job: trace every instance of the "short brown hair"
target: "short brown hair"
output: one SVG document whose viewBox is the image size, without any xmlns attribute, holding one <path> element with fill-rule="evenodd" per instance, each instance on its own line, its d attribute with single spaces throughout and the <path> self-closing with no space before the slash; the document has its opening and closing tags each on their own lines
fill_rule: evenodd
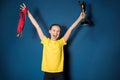
<svg viewBox="0 0 120 80">
<path fill-rule="evenodd" d="M 60 30 L 61 29 L 61 25 L 57 24 L 51 24 L 50 28 L 49 29 L 50 31 L 52 27 L 55 26 L 59 26 Z"/>
</svg>

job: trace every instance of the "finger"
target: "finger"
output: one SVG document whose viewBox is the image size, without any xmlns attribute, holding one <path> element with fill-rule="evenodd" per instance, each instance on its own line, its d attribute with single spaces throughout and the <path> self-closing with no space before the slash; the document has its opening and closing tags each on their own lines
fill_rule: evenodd
<svg viewBox="0 0 120 80">
<path fill-rule="evenodd" d="M 20 5 L 20 10 L 24 10 L 26 8 L 24 6 Z"/>
<path fill-rule="evenodd" d="M 19 9 L 22 10 L 22 8 Z"/>
<path fill-rule="evenodd" d="M 82 12 L 81 15 L 82 17 L 84 14 L 84 12 Z"/>
<path fill-rule="evenodd" d="M 26 7 L 26 6 L 23 2 L 23 6 Z"/>
<path fill-rule="evenodd" d="M 82 12 L 82 14 L 86 14 L 86 12 Z"/>
<path fill-rule="evenodd" d="M 85 16 L 87 14 L 84 12 L 82 12 L 82 15 Z"/>
<path fill-rule="evenodd" d="M 19 6 L 22 8 L 24 8 L 24 6 L 22 5 Z"/>
</svg>

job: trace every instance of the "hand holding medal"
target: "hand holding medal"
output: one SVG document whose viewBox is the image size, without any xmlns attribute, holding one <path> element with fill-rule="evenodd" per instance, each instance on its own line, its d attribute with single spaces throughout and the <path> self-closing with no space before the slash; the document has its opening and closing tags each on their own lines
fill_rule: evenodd
<svg viewBox="0 0 120 80">
<path fill-rule="evenodd" d="M 23 2 L 23 5 L 20 5 L 20 16 L 18 25 L 17 30 L 17 37 L 22 37 L 22 32 L 24 28 L 24 24 L 26 19 L 28 9 L 27 8 L 25 4 Z"/>
</svg>

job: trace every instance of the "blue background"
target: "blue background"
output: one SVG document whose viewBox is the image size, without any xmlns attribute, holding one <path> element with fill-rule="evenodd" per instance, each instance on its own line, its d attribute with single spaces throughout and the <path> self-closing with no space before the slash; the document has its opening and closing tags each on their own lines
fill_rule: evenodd
<svg viewBox="0 0 120 80">
<path fill-rule="evenodd" d="M 62 31 L 63 29 L 62 36 L 72 23 L 76 20 L 80 13 L 81 12 L 80 7 L 77 0 L 0 0 L 0 80 L 43 80 L 43 77 L 44 73 L 40 70 L 41 66 L 42 50 L 42 46 L 39 39 L 35 29 L 28 18 L 28 16 L 26 20 L 22 38 L 17 38 L 16 35 L 17 26 L 19 18 L 19 5 L 23 3 L 24 3 L 29 6 L 28 7 L 32 14 L 38 22 L 42 29 L 44 33 L 48 36 L 49 36 L 48 31 L 50 25 L 54 23 L 58 23 L 63 26 Z M 120 80 L 120 9 L 119 0 L 83 0 L 86 2 L 87 6 L 87 17 L 91 24 L 92 25 L 85 26 L 83 27 L 79 25 L 77 27 L 72 33 L 68 42 L 68 44 L 65 48 L 65 76 L 66 80 Z"/>
</svg>

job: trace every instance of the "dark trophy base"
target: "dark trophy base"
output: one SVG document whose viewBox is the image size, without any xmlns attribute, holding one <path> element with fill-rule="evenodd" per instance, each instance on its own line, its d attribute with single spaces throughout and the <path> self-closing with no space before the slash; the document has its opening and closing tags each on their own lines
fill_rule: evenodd
<svg viewBox="0 0 120 80">
<path fill-rule="evenodd" d="M 80 24 L 82 25 L 80 26 L 84 26 L 89 25 L 89 23 L 85 18 L 84 20 L 82 20 Z"/>
</svg>

